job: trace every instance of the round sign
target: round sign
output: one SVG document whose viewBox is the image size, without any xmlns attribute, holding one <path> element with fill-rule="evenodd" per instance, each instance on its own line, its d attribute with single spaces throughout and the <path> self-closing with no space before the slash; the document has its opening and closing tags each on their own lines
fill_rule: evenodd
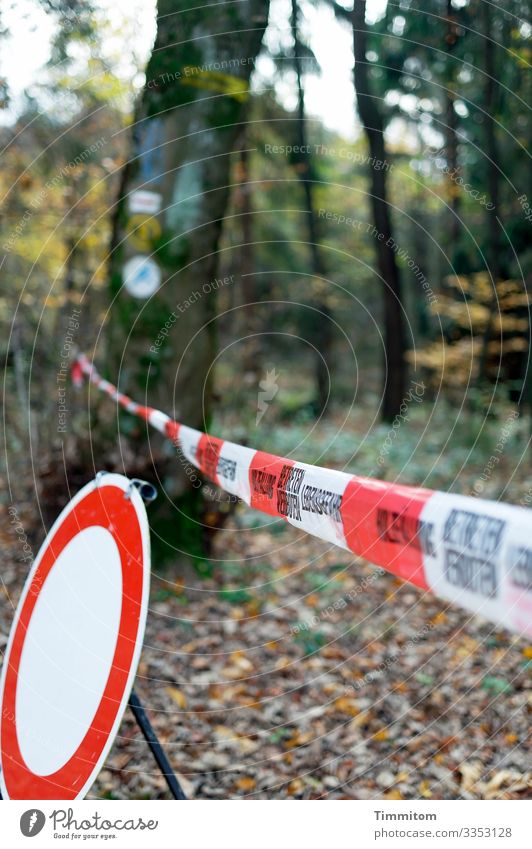
<svg viewBox="0 0 532 849">
<path fill-rule="evenodd" d="M 139 255 L 132 258 L 125 263 L 123 271 L 123 280 L 126 290 L 135 297 L 144 299 L 149 297 L 157 291 L 161 282 L 161 272 L 156 262 L 149 257 Z"/>
<path fill-rule="evenodd" d="M 144 504 L 136 488 L 122 475 L 106 474 L 84 487 L 70 502 L 53 525 L 38 554 L 27 579 L 12 626 L 3 665 L 0 687 L 1 710 L 0 729 L 0 785 L 4 799 L 83 799 L 104 762 L 116 734 L 129 697 L 142 646 L 147 611 L 150 567 L 149 529 Z"/>
</svg>

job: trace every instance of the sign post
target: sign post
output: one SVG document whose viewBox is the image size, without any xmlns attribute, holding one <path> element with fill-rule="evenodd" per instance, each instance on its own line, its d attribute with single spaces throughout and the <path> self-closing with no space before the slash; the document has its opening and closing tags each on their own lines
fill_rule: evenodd
<svg viewBox="0 0 532 849">
<path fill-rule="evenodd" d="M 3 799 L 83 799 L 93 783 L 111 747 L 130 695 L 141 651 L 147 614 L 150 568 L 149 528 L 142 493 L 149 486 L 151 501 L 154 491 L 148 483 L 140 487 L 122 475 L 101 473 L 69 502 L 50 530 L 29 573 L 11 629 L 0 681 L 0 783 Z"/>
</svg>

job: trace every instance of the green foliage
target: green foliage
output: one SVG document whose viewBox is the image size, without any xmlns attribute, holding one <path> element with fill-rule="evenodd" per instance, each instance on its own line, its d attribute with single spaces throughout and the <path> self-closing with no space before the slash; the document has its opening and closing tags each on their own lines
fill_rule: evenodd
<svg viewBox="0 0 532 849">
<path fill-rule="evenodd" d="M 320 630 L 311 630 L 304 626 L 302 629 L 295 633 L 294 640 L 301 645 L 304 655 L 306 656 L 318 653 L 327 642 L 326 636 Z"/>
<path fill-rule="evenodd" d="M 193 488 L 174 500 L 172 505 L 168 506 L 166 499 L 157 499 L 150 507 L 150 519 L 152 554 L 153 562 L 162 568 L 183 557 L 183 553 L 189 558 L 200 577 L 210 577 L 213 572 L 213 567 L 208 558 L 202 523 L 200 518 L 204 508 L 203 497 L 199 488 Z"/>
<path fill-rule="evenodd" d="M 231 604 L 240 605 L 250 601 L 252 598 L 251 594 L 245 589 L 226 588 L 220 591 L 220 597 Z"/>
<path fill-rule="evenodd" d="M 513 688 L 508 682 L 501 678 L 490 676 L 484 676 L 482 683 L 482 688 L 491 694 L 496 695 L 512 692 Z"/>
</svg>

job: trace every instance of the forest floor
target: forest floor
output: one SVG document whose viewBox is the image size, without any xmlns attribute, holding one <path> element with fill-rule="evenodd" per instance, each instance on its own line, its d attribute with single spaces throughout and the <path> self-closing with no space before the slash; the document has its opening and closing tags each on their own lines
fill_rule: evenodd
<svg viewBox="0 0 532 849">
<path fill-rule="evenodd" d="M 211 573 L 188 587 L 168 571 L 159 576 L 153 563 L 151 598 L 145 642 L 135 686 L 188 795 L 194 798 L 486 799 L 531 797 L 530 740 L 532 647 L 506 631 L 452 607 L 339 550 L 305 536 L 290 526 L 239 508 L 224 531 L 217 535 Z M 127 710 L 117 738 L 89 798 L 168 798 L 167 788 L 131 715 Z M 0 606 L 0 650 L 4 650 L 13 614 L 27 571 L 18 540 L 6 515 L 2 527 L 4 601 Z M 20 519 L 26 529 L 33 511 L 31 503 L 20 507 Z"/>
<path fill-rule="evenodd" d="M 532 710 L 532 647 L 513 635 L 394 578 L 344 551 L 304 535 L 282 521 L 265 517 L 241 505 L 215 539 L 209 574 L 191 576 L 188 587 L 170 564 L 161 574 L 152 562 L 151 600 L 145 641 L 135 686 L 187 792 L 192 798 L 350 798 L 393 799 L 515 798 L 532 797 L 530 721 Z M 441 402 L 436 408 L 418 404 L 408 412 L 408 426 L 399 429 L 390 452 L 383 452 L 390 427 L 369 422 L 367 403 L 315 425 L 313 415 L 303 409 L 283 418 L 278 408 L 255 429 L 253 398 L 213 422 L 211 432 L 273 452 L 309 462 L 409 483 L 529 505 L 532 492 L 528 445 L 529 426 L 525 416 L 516 421 L 511 406 L 503 406 L 496 415 L 469 416 Z M 117 739 L 90 794 L 92 798 L 166 798 L 169 793 L 136 724 L 127 710 Z M 0 650 L 4 651 L 13 615 L 28 568 L 11 517 L 1 507 L 0 542 L 3 551 Z M 35 551 L 43 538 L 32 493 L 16 502 L 17 516 Z M 55 516 L 65 502 L 65 484 L 57 479 L 58 500 L 51 511 Z"/>
</svg>

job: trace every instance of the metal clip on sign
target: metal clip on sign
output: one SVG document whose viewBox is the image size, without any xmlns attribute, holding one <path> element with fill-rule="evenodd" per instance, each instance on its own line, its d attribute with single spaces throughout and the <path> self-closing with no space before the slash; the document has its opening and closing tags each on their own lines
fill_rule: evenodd
<svg viewBox="0 0 532 849">
<path fill-rule="evenodd" d="M 149 504 L 153 502 L 157 497 L 158 493 L 154 485 L 146 481 L 134 478 L 130 480 L 130 485 L 126 491 L 125 498 L 129 498 L 133 487 L 138 491 L 144 503 Z"/>
</svg>

